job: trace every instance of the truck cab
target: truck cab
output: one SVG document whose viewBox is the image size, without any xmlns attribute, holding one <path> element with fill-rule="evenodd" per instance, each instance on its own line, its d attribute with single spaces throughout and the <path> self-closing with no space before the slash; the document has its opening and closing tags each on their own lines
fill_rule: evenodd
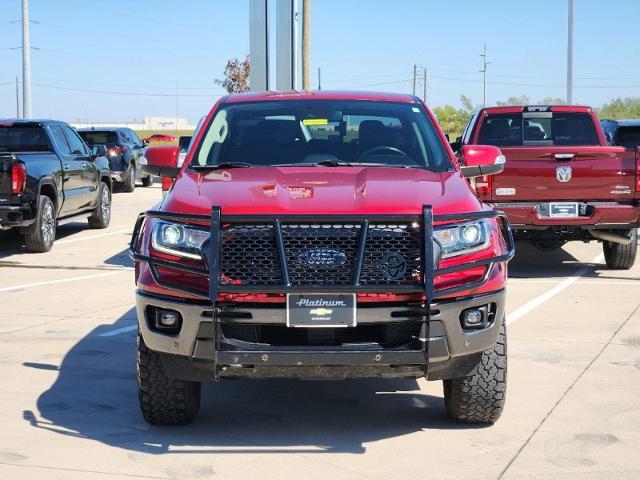
<svg viewBox="0 0 640 480">
<path fill-rule="evenodd" d="M 142 416 L 151 424 L 178 424 L 191 422 L 200 407 L 201 383 L 230 378 L 263 378 L 346 379 L 371 377 L 443 380 L 446 410 L 456 421 L 490 423 L 497 421 L 504 405 L 506 382 L 506 346 L 505 307 L 507 264 L 514 252 L 507 217 L 478 200 L 466 178 L 497 173 L 504 167 L 504 157 L 496 146 L 468 146 L 463 149 L 465 167 L 461 169 L 432 113 L 420 99 L 406 94 L 324 92 L 234 94 L 219 100 L 196 133 L 183 165 L 178 166 L 179 147 L 148 148 L 146 172 L 175 179 L 168 193 L 153 210 L 140 214 L 129 249 L 136 266 L 138 327 L 138 381 Z"/>
</svg>

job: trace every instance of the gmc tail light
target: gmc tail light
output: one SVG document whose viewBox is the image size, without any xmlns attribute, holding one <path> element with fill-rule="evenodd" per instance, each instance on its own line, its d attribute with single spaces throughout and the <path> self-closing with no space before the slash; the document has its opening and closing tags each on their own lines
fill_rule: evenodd
<svg viewBox="0 0 640 480">
<path fill-rule="evenodd" d="M 24 164 L 20 163 L 14 163 L 11 167 L 11 193 L 16 194 L 23 193 L 25 189 L 27 176 L 26 173 L 26 168 Z"/>
</svg>

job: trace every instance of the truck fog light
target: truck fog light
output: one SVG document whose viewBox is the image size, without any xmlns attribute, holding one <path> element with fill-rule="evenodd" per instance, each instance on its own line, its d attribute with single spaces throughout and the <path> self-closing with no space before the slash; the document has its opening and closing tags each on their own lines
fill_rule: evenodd
<svg viewBox="0 0 640 480">
<path fill-rule="evenodd" d="M 486 306 L 464 309 L 461 314 L 461 319 L 462 327 L 468 329 L 475 329 L 484 328 L 487 324 L 488 317 L 487 310 Z"/>
<path fill-rule="evenodd" d="M 165 327 L 173 327 L 177 325 L 179 319 L 179 315 L 177 312 L 167 311 L 160 311 L 158 316 L 158 320 L 161 325 Z"/>
<path fill-rule="evenodd" d="M 168 333 L 175 334 L 179 332 L 182 324 L 182 318 L 180 313 L 176 311 L 157 308 L 153 308 L 154 312 L 153 317 L 153 323 L 152 327 L 156 330 Z"/>
</svg>

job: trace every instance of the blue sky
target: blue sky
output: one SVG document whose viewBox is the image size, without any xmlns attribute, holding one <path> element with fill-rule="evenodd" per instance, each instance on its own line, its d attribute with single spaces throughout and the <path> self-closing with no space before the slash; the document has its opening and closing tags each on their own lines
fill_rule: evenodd
<svg viewBox="0 0 640 480">
<path fill-rule="evenodd" d="M 32 46 L 41 48 L 32 52 L 33 116 L 58 118 L 71 121 L 87 117 L 91 120 L 130 120 L 150 115 L 184 116 L 193 122 L 207 111 L 222 91 L 213 81 L 221 76 L 227 59 L 249 53 L 248 0 L 31 0 L 31 18 L 41 23 L 31 25 Z M 487 95 L 489 103 L 526 93 L 534 102 L 548 96 L 565 97 L 566 23 L 566 0 L 538 0 L 531 2 L 496 0 L 394 0 L 312 0 L 312 70 L 322 68 L 323 89 L 348 88 L 410 92 L 413 63 L 428 67 L 428 103 L 432 106 L 447 104 L 459 105 L 460 94 L 468 95 L 476 104 L 482 102 L 481 47 L 486 41 L 489 59 Z M 640 1 L 627 0 L 605 3 L 593 0 L 575 0 L 574 100 L 579 103 L 597 106 L 616 96 L 640 96 L 640 66 L 635 23 L 640 16 Z M 0 117 L 15 116 L 15 75 L 20 73 L 21 51 L 11 49 L 21 42 L 20 24 L 9 23 L 21 16 L 21 0 L 2 0 L 0 19 L 0 71 Z"/>
</svg>

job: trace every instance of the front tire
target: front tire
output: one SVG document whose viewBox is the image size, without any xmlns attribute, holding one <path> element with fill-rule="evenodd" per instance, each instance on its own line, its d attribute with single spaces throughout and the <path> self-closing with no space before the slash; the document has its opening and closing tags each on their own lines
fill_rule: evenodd
<svg viewBox="0 0 640 480">
<path fill-rule="evenodd" d="M 503 320 L 497 342 L 492 348 L 483 352 L 480 360 L 471 375 L 461 378 L 444 380 L 444 399 L 447 411 L 450 417 L 458 422 L 494 424 L 500 417 L 505 403 L 507 366 L 507 344 L 506 327 Z"/>
<path fill-rule="evenodd" d="M 627 245 L 607 241 L 603 241 L 603 251 L 606 263 L 608 268 L 618 270 L 628 270 L 634 265 L 637 253 L 637 230 L 634 229 L 626 232 L 631 239 L 631 243 Z"/>
<path fill-rule="evenodd" d="M 122 186 L 122 190 L 125 192 L 130 193 L 134 191 L 136 186 L 136 168 L 135 163 L 131 162 L 128 170 L 127 175 L 123 182 Z"/>
<path fill-rule="evenodd" d="M 98 204 L 92 215 L 88 219 L 89 227 L 93 229 L 103 229 L 109 226 L 111 215 L 111 192 L 108 185 L 104 182 L 100 182 L 100 186 Z"/>
<path fill-rule="evenodd" d="M 37 216 L 33 226 L 33 230 L 24 236 L 28 252 L 41 253 L 50 251 L 55 240 L 57 222 L 55 208 L 51 199 L 45 195 L 41 195 L 38 199 L 38 203 Z"/>
<path fill-rule="evenodd" d="M 192 422 L 197 415 L 200 407 L 201 389 L 201 383 L 173 379 L 167 376 L 162 365 L 159 355 L 147 348 L 141 335 L 139 333 L 138 338 L 137 365 L 137 375 L 140 407 L 145 421 L 152 425 L 184 425 Z"/>
</svg>

